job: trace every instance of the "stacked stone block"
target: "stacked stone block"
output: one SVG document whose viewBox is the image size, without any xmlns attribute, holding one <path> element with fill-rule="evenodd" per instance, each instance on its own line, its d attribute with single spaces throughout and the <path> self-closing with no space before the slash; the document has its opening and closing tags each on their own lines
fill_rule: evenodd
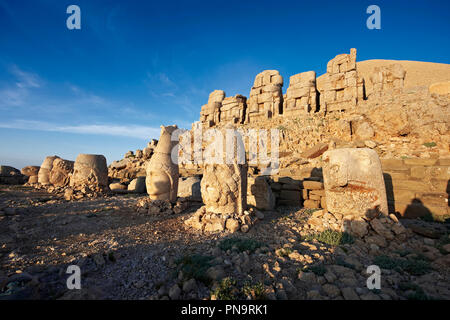
<svg viewBox="0 0 450 320">
<path fill-rule="evenodd" d="M 271 189 L 277 200 L 277 205 L 296 206 L 303 206 L 306 208 L 313 209 L 326 208 L 324 188 L 322 179 L 318 177 L 309 177 L 300 179 L 300 177 L 295 175 L 291 177 L 286 176 L 282 177 L 272 177 L 272 181 L 270 185 Z"/>
<path fill-rule="evenodd" d="M 365 98 L 364 97 L 364 84 L 363 79 L 358 77 L 356 66 L 356 49 L 352 48 L 349 54 L 340 54 L 328 62 L 327 67 L 327 72 L 325 75 L 325 81 L 323 90 L 320 97 L 320 109 L 328 112 L 335 111 L 340 111 L 356 107 L 358 100 Z"/>
<path fill-rule="evenodd" d="M 223 99 L 222 104 L 220 108 L 220 124 L 242 124 L 245 118 L 246 104 L 246 97 L 241 95 L 237 95 L 233 97 L 227 97 Z"/>
<path fill-rule="evenodd" d="M 303 185 L 302 194 L 304 201 L 303 205 L 305 208 L 314 209 L 327 208 L 326 203 L 325 193 L 324 186 L 323 182 L 319 181 L 303 181 Z"/>
<path fill-rule="evenodd" d="M 381 160 L 390 212 L 396 212 L 405 217 L 412 218 L 423 216 L 431 216 L 435 218 L 444 218 L 450 214 L 450 210 L 448 201 L 450 190 L 450 159 L 430 159 L 383 159 Z"/>
<path fill-rule="evenodd" d="M 220 109 L 222 105 L 222 102 L 225 98 L 225 92 L 221 90 L 215 90 L 209 95 L 208 104 L 202 106 L 200 114 L 201 115 L 200 120 L 204 127 L 209 128 L 214 126 L 218 124 L 220 120 Z"/>
<path fill-rule="evenodd" d="M 318 111 L 316 80 L 316 73 L 313 71 L 308 71 L 291 76 L 289 86 L 286 92 L 283 110 L 283 115 L 292 116 L 290 115 L 306 114 Z"/>
<path fill-rule="evenodd" d="M 372 92 L 374 94 L 379 94 L 383 91 L 392 90 L 396 91 L 400 91 L 403 89 L 406 72 L 401 64 L 394 64 L 387 66 L 375 67 L 370 77 L 371 82 L 373 87 Z"/>
<path fill-rule="evenodd" d="M 251 123 L 255 121 L 267 119 L 271 118 L 282 113 L 283 97 L 282 93 L 283 79 L 277 70 L 266 70 L 256 76 L 253 87 L 250 92 L 250 97 L 248 101 L 247 115 L 245 121 L 247 123 Z"/>
</svg>

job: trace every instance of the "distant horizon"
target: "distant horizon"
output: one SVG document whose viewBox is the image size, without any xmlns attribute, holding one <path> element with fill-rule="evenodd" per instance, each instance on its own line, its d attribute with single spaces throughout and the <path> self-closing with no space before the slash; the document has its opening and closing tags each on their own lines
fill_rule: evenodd
<svg viewBox="0 0 450 320">
<path fill-rule="evenodd" d="M 9 165 L 19 169 L 28 165 L 40 165 L 46 156 L 55 155 L 73 161 L 79 153 L 104 154 L 109 164 L 122 158 L 127 151 L 144 148 L 150 140 L 159 138 L 160 125 L 176 124 L 180 127 L 189 129 L 192 123 L 199 120 L 201 106 L 207 103 L 209 93 L 216 89 L 224 90 L 229 97 L 238 94 L 248 97 L 255 75 L 264 70 L 277 69 L 284 78 L 283 93 L 287 89 L 290 75 L 312 70 L 319 76 L 325 74 L 327 62 L 337 55 L 357 49 L 357 61 L 378 60 L 411 61 L 450 64 L 450 46 L 446 33 L 438 30 L 450 30 L 450 3 L 437 1 L 376 1 L 381 10 L 381 30 L 369 30 L 366 26 L 366 8 L 373 3 L 366 1 L 317 2 L 281 1 L 274 6 L 270 1 L 173 1 L 164 2 L 112 1 L 107 2 L 80 0 L 72 3 L 53 0 L 42 0 L 24 4 L 17 1 L 0 0 L 0 126 L 0 165 Z M 66 7 L 76 3 L 81 9 L 81 30 L 68 30 L 66 26 Z"/>
</svg>

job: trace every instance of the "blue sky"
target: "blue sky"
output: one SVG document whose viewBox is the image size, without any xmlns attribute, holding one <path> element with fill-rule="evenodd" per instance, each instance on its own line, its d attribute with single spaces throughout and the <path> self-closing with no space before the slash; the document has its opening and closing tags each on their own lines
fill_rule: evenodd
<svg viewBox="0 0 450 320">
<path fill-rule="evenodd" d="M 201 106 L 207 102 L 209 92 L 223 88 L 229 97 L 238 93 L 248 96 L 255 75 L 266 69 L 278 69 L 284 77 L 286 90 L 289 75 L 314 69 L 319 75 L 325 72 L 327 61 L 353 47 L 358 48 L 358 60 L 377 59 L 413 60 L 450 63 L 450 1 L 403 1 L 399 0 L 379 1 L 284 1 L 244 0 L 210 1 L 76 0 L 0 0 L 0 164 L 17 166 L 39 165 L 45 156 L 55 154 L 74 161 L 78 153 L 104 154 L 109 162 L 121 158 L 126 151 L 145 147 L 149 139 L 158 138 L 160 125 L 176 124 L 185 128 L 198 119 Z M 66 7 L 76 3 L 81 9 L 81 30 L 67 30 L 66 25 Z M 366 25 L 366 7 L 376 3 L 381 9 L 381 30 L 367 30 Z"/>
</svg>

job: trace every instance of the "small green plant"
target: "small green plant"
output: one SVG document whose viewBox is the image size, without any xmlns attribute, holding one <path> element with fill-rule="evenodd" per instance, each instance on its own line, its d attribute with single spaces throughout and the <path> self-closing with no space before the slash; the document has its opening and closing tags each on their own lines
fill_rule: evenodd
<svg viewBox="0 0 450 320">
<path fill-rule="evenodd" d="M 238 299 L 239 290 L 235 287 L 236 286 L 236 282 L 233 278 L 229 277 L 227 277 L 222 280 L 218 286 L 212 293 L 216 298 L 218 300 L 234 300 Z"/>
<path fill-rule="evenodd" d="M 252 239 L 240 238 L 227 238 L 229 239 L 222 240 L 219 245 L 219 248 L 224 251 L 230 250 L 234 247 L 236 247 L 238 251 L 242 252 L 247 251 L 253 252 L 257 249 L 263 245 L 259 242 Z"/>
<path fill-rule="evenodd" d="M 326 272 L 326 268 L 321 264 L 317 265 L 307 266 L 303 267 L 302 271 L 305 272 L 312 272 L 318 276 L 323 276 Z"/>
<path fill-rule="evenodd" d="M 334 246 L 346 244 L 351 244 L 354 242 L 354 238 L 349 234 L 345 232 L 341 232 L 329 229 L 326 230 L 322 232 L 309 235 L 305 237 L 305 241 L 310 241 L 314 239 L 320 242 Z"/>
<path fill-rule="evenodd" d="M 348 263 L 341 258 L 339 258 L 336 260 L 336 264 L 350 269 L 356 269 L 356 267 L 352 264 Z"/>
<path fill-rule="evenodd" d="M 411 282 L 402 282 L 404 283 L 400 283 L 399 288 L 400 290 L 405 291 L 412 291 L 413 293 L 408 294 L 407 297 L 408 300 L 430 300 L 430 297 L 428 297 L 421 287 Z"/>
<path fill-rule="evenodd" d="M 434 142 L 427 142 L 422 144 L 424 145 L 424 146 L 428 148 L 431 148 L 436 146 L 438 145 Z"/>
<path fill-rule="evenodd" d="M 383 255 L 379 255 L 374 260 L 374 264 L 379 266 L 380 268 L 385 269 L 395 270 L 399 272 L 406 272 L 412 275 L 419 276 L 429 273 L 431 270 L 430 263 L 421 256 L 417 256 L 416 258 L 408 259 L 398 259 Z"/>
<path fill-rule="evenodd" d="M 304 210 L 304 214 L 310 215 L 316 211 L 321 210 L 319 209 L 309 208 Z"/>
<path fill-rule="evenodd" d="M 450 243 L 450 236 L 448 233 L 444 235 L 439 239 L 437 244 L 436 247 L 443 255 L 447 254 L 446 250 L 443 249 L 443 246 Z"/>
<path fill-rule="evenodd" d="M 259 282 L 255 284 L 251 284 L 250 282 L 245 282 L 243 288 L 242 287 L 242 292 L 245 297 L 249 297 L 253 300 L 265 300 L 266 298 L 265 292 L 264 285 L 263 283 Z"/>
<path fill-rule="evenodd" d="M 187 255 L 175 261 L 177 267 L 176 272 L 182 271 L 184 277 L 187 279 L 193 278 L 197 280 L 202 282 L 207 285 L 212 281 L 207 277 L 206 272 L 212 265 L 212 261 L 214 258 L 210 256 L 194 255 Z"/>
<path fill-rule="evenodd" d="M 288 129 L 284 126 L 281 125 L 276 128 L 281 131 L 283 133 L 285 133 L 287 130 Z"/>
<path fill-rule="evenodd" d="M 407 250 L 396 250 L 398 251 L 394 251 L 402 257 L 404 257 L 412 253 L 411 251 Z"/>
</svg>

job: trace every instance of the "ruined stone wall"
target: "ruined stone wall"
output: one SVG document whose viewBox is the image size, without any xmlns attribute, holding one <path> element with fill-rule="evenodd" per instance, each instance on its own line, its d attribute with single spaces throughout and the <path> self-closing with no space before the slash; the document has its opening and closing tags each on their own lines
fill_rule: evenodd
<svg viewBox="0 0 450 320">
<path fill-rule="evenodd" d="M 290 116 L 306 114 L 318 111 L 318 94 L 316 86 L 316 73 L 313 71 L 308 71 L 291 76 L 289 86 L 286 92 L 283 108 L 283 116 Z"/>
<path fill-rule="evenodd" d="M 406 73 L 402 65 L 400 64 L 395 64 L 387 66 L 375 67 L 370 77 L 371 82 L 373 87 L 372 94 L 379 94 L 383 91 L 392 90 L 398 92 L 402 90 L 404 86 L 404 81 Z"/>
<path fill-rule="evenodd" d="M 209 128 L 219 124 L 220 118 L 220 109 L 222 105 L 222 102 L 225 98 L 225 92 L 221 90 L 216 90 L 211 92 L 209 96 L 208 103 L 201 108 L 200 116 L 200 120 L 204 127 Z"/>
<path fill-rule="evenodd" d="M 324 194 L 324 189 L 322 172 L 321 168 L 305 166 L 303 168 L 295 169 L 282 169 L 275 175 L 268 177 L 269 182 L 272 192 L 275 196 L 277 205 L 299 206 L 303 206 L 311 209 L 326 208 L 326 204 Z"/>
<path fill-rule="evenodd" d="M 245 122 L 250 123 L 257 121 L 271 118 L 282 113 L 283 99 L 282 89 L 283 83 L 283 78 L 277 70 L 265 70 L 257 75 L 252 88 L 250 94 Z"/>
<path fill-rule="evenodd" d="M 450 190 L 450 159 L 381 159 L 383 169 L 389 208 L 391 212 L 395 211 L 406 217 L 430 216 L 441 217 L 450 214 L 450 210 L 448 201 Z"/>
<path fill-rule="evenodd" d="M 449 200 L 450 192 L 450 159 L 439 159 L 381 159 L 389 210 L 390 213 L 397 213 L 406 218 L 410 218 L 427 216 L 440 220 L 447 218 L 450 214 Z M 325 194 L 323 188 L 322 168 L 305 166 L 301 169 L 283 169 L 275 176 L 268 177 L 270 187 L 276 198 L 277 205 L 303 206 L 307 208 L 326 208 Z"/>
<path fill-rule="evenodd" d="M 364 80 L 358 76 L 356 65 L 356 49 L 352 48 L 349 54 L 340 54 L 328 62 L 325 77 L 324 89 L 320 96 L 320 106 L 322 110 L 329 112 L 336 111 L 340 111 L 356 107 L 358 100 L 364 99 Z"/>
<path fill-rule="evenodd" d="M 246 109 L 246 97 L 241 95 L 237 95 L 233 97 L 227 97 L 223 99 L 222 104 L 220 108 L 220 124 L 224 125 L 227 124 L 241 124 L 244 122 Z"/>
</svg>

